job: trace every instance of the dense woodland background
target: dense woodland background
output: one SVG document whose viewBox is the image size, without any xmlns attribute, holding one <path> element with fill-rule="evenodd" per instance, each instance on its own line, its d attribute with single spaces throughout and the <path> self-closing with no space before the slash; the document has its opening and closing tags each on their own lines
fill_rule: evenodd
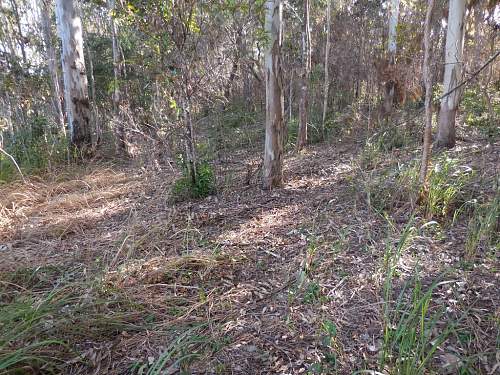
<svg viewBox="0 0 500 375">
<path fill-rule="evenodd" d="M 368 1 L 192 0 L 0 0 L 0 315 L 0 373 L 135 374 L 207 373 L 220 374 L 368 373 L 373 374 L 494 374 L 500 370 L 499 292 L 500 140 L 500 6 L 493 0 Z"/>
</svg>

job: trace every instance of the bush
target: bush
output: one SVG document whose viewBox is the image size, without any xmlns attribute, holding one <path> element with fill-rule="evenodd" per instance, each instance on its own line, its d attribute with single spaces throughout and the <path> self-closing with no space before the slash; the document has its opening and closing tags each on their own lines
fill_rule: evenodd
<svg viewBox="0 0 500 375">
<path fill-rule="evenodd" d="M 48 129 L 50 128 L 46 118 L 37 115 L 31 119 L 29 126 L 16 132 L 16 133 L 4 136 L 5 145 L 4 150 L 15 159 L 22 171 L 26 174 L 31 174 L 49 170 L 53 166 L 65 161 L 67 154 L 67 140 L 65 136 L 58 134 L 53 134 Z M 3 154 L 0 154 L 0 182 L 6 182 L 14 179 L 17 175 L 17 171 L 10 158 Z"/>
<path fill-rule="evenodd" d="M 188 199 L 198 199 L 206 197 L 215 193 L 215 175 L 212 166 L 205 162 L 204 162 L 197 165 L 197 175 L 194 183 L 188 168 L 184 168 L 183 176 L 174 183 L 172 194 L 173 201 L 182 201 Z"/>
<path fill-rule="evenodd" d="M 496 118 L 500 117 L 500 103 L 497 99 L 495 102 L 495 96 L 491 95 L 492 99 L 493 119 L 489 112 L 487 103 L 484 96 L 477 87 L 473 87 L 466 90 L 463 97 L 462 104 L 463 110 L 465 114 L 464 121 L 466 125 L 479 130 L 484 135 L 489 138 L 493 138 L 500 135 L 500 129 L 497 124 Z"/>
</svg>

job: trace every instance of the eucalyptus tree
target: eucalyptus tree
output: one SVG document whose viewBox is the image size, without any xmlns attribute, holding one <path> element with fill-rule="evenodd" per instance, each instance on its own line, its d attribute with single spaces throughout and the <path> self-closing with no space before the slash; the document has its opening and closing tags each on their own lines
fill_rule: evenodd
<svg viewBox="0 0 500 375">
<path fill-rule="evenodd" d="M 432 115 L 432 72 L 430 68 L 430 62 L 431 46 L 430 37 L 432 25 L 431 24 L 432 14 L 434 6 L 434 0 L 428 0 L 424 29 L 424 49 L 423 72 L 423 78 L 425 85 L 425 123 L 424 140 L 421 165 L 419 179 L 421 184 L 425 184 L 430 156 L 431 149 Z"/>
<path fill-rule="evenodd" d="M 61 89 L 58 65 L 58 60 L 56 56 L 56 50 L 54 46 L 51 21 L 53 8 L 53 0 L 42 0 L 40 5 L 41 25 L 46 54 L 48 71 L 49 73 L 52 91 L 53 99 L 55 121 L 61 129 L 64 134 L 66 133 L 64 120 L 63 101 L 63 94 Z"/>
<path fill-rule="evenodd" d="M 328 104 L 329 84 L 329 64 L 330 42 L 331 16 L 331 0 L 327 0 L 326 16 L 327 20 L 326 31 L 325 54 L 324 63 L 324 78 L 323 105 L 322 112 L 321 135 L 324 139 L 325 127 L 325 123 Z"/>
<path fill-rule="evenodd" d="M 265 6 L 265 28 L 268 39 L 264 57 L 265 63 L 266 103 L 265 136 L 265 140 L 262 184 L 264 189 L 270 189 L 281 186 L 283 182 L 283 150 L 284 128 L 284 115 L 283 110 L 284 104 L 283 93 L 281 53 L 282 41 L 282 0 L 267 0 Z"/>
<path fill-rule="evenodd" d="M 391 0 L 388 2 L 389 22 L 387 46 L 389 70 L 395 65 L 396 61 L 397 39 L 397 30 L 399 15 L 400 0 Z M 395 82 L 392 76 L 385 84 L 385 94 L 383 106 L 383 110 L 386 115 L 391 114 L 394 101 L 395 88 Z"/>
<path fill-rule="evenodd" d="M 466 0 L 449 0 L 448 21 L 446 39 L 444 68 L 443 87 L 443 93 L 446 94 L 441 101 L 439 115 L 437 142 L 437 147 L 454 147 L 455 143 L 455 119 L 457 110 L 460 102 L 461 90 L 456 88 L 460 81 L 462 76 L 464 33 L 465 8 Z"/>
<path fill-rule="evenodd" d="M 310 9 L 309 0 L 303 0 L 303 9 L 304 7 L 302 25 L 302 63 L 301 84 L 299 104 L 299 116 L 300 120 L 297 138 L 296 149 L 298 152 L 304 147 L 307 142 L 307 132 L 308 110 L 309 84 L 311 68 L 311 42 L 310 19 Z"/>
<path fill-rule="evenodd" d="M 81 152 L 86 153 L 90 151 L 91 143 L 91 119 L 90 103 L 88 93 L 88 84 L 83 49 L 83 30 L 81 20 L 73 0 L 56 0 L 56 13 L 58 29 L 62 47 L 62 66 L 64 86 L 64 95 L 69 128 L 69 136 L 71 144 L 77 148 Z"/>
</svg>

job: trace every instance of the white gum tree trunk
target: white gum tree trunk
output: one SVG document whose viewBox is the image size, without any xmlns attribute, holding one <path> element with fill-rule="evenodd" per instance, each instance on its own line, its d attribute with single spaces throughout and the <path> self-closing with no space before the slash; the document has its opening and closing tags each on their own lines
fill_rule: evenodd
<svg viewBox="0 0 500 375">
<path fill-rule="evenodd" d="M 306 145 L 307 141 L 308 102 L 309 92 L 309 82 L 311 67 L 311 48 L 310 17 L 310 11 L 309 0 L 304 0 L 304 16 L 302 28 L 302 66 L 301 85 L 299 105 L 299 112 L 300 122 L 299 126 L 296 146 L 296 150 L 299 151 Z"/>
<path fill-rule="evenodd" d="M 265 145 L 263 167 L 263 179 L 262 183 L 264 189 L 270 189 L 281 186 L 283 182 L 283 175 L 282 171 L 283 159 L 284 118 L 283 108 L 284 102 L 282 88 L 282 74 L 281 57 L 282 35 L 282 0 L 266 0 L 266 11 L 265 28 L 268 35 L 268 45 L 265 52 L 266 107 L 265 134 Z"/>
<path fill-rule="evenodd" d="M 121 99 L 120 86 L 121 67 L 118 34 L 118 27 L 114 17 L 115 5 L 115 0 L 108 0 L 107 4 L 110 15 L 110 24 L 112 35 L 111 34 L 112 44 L 113 68 L 114 77 L 112 98 L 113 104 L 113 126 L 116 130 L 117 144 L 116 142 L 117 149 L 119 153 L 126 153 L 126 137 L 123 119 L 121 118 L 120 99 Z"/>
<path fill-rule="evenodd" d="M 425 84 L 425 125 L 424 138 L 421 167 L 419 177 L 420 184 L 425 185 L 431 150 L 432 114 L 432 76 L 430 66 L 431 44 L 430 46 L 431 23 L 432 13 L 434 5 L 434 0 L 428 0 L 424 30 L 424 50 L 423 73 L 423 77 Z"/>
<path fill-rule="evenodd" d="M 41 23 L 47 59 L 47 66 L 51 81 L 55 113 L 55 120 L 58 126 L 60 127 L 64 134 L 66 134 L 66 130 L 64 120 L 63 102 L 62 100 L 63 96 L 60 85 L 59 74 L 55 49 L 54 47 L 52 38 L 53 36 L 51 28 L 51 7 L 53 3 L 52 0 L 43 0 L 41 4 Z"/>
<path fill-rule="evenodd" d="M 56 0 L 56 14 L 58 27 L 58 31 L 62 44 L 62 66 L 64 86 L 64 93 L 70 139 L 71 144 L 80 150 L 86 152 L 90 151 L 91 141 L 91 126 L 90 120 L 91 116 L 90 105 L 88 94 L 88 84 L 85 66 L 83 48 L 83 32 L 81 20 L 73 3 L 73 0 Z"/>
<path fill-rule="evenodd" d="M 321 133 L 321 137 L 324 138 L 325 136 L 325 126 L 326 116 L 328 104 L 329 80 L 329 67 L 328 65 L 329 61 L 330 39 L 331 17 L 331 0 L 327 0 L 327 22 L 325 51 L 324 70 L 324 83 L 323 106 L 322 116 Z"/>
<path fill-rule="evenodd" d="M 395 60 L 397 48 L 397 29 L 399 16 L 399 12 L 400 0 L 389 0 L 389 19 L 388 42 L 388 60 L 389 66 L 393 66 L 395 64 Z M 387 115 L 391 113 L 393 105 L 395 88 L 395 83 L 391 78 L 386 84 L 385 88 L 384 109 L 384 113 Z"/>
<path fill-rule="evenodd" d="M 448 21 L 446 38 L 444 76 L 443 81 L 443 93 L 445 94 L 452 91 L 459 83 L 461 79 L 463 62 L 462 60 L 464 37 L 465 0 L 449 0 L 449 6 Z M 438 131 L 437 138 L 437 146 L 450 148 L 455 146 L 455 119 L 460 100 L 461 90 L 455 90 L 450 94 L 442 98 L 440 106 Z"/>
</svg>

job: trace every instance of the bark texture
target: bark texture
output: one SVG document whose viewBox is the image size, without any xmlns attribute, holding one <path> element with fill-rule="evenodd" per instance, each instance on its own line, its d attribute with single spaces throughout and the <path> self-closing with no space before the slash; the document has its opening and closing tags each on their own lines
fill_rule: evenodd
<svg viewBox="0 0 500 375">
<path fill-rule="evenodd" d="M 265 141 L 265 145 L 263 167 L 263 179 L 262 183 L 264 189 L 270 189 L 281 186 L 283 182 L 283 175 L 282 171 L 283 159 L 284 116 L 283 109 L 282 76 L 281 50 L 282 40 L 282 0 L 266 0 L 266 18 L 265 27 L 269 37 L 269 43 L 265 52 L 266 105 Z"/>
<path fill-rule="evenodd" d="M 325 125 L 327 109 L 328 104 L 329 82 L 329 71 L 328 67 L 330 46 L 330 38 L 331 16 L 331 0 L 327 0 L 327 21 L 326 40 L 325 49 L 324 72 L 324 82 L 323 105 L 322 119 L 321 130 L 321 136 L 324 140 L 325 134 Z"/>
<path fill-rule="evenodd" d="M 301 85 L 299 105 L 299 115 L 300 121 L 297 138 L 296 149 L 298 152 L 306 145 L 307 141 L 308 102 L 309 92 L 309 82 L 311 67 L 311 44 L 310 21 L 309 22 L 310 12 L 309 0 L 304 0 L 304 17 L 302 31 L 302 66 Z"/>
<path fill-rule="evenodd" d="M 448 22 L 446 38 L 444 75 L 443 82 L 443 91 L 445 94 L 452 91 L 459 83 L 462 75 L 462 61 L 464 34 L 465 0 L 450 0 L 449 5 Z M 461 96 L 461 90 L 459 89 L 446 96 L 441 100 L 439 116 L 439 121 L 437 139 L 437 146 L 451 148 L 455 146 L 455 119 Z"/>
<path fill-rule="evenodd" d="M 81 20 L 73 3 L 73 0 L 56 0 L 56 12 L 59 34 L 62 44 L 62 64 L 64 87 L 65 101 L 68 120 L 70 140 L 71 144 L 81 151 L 86 152 L 90 151 L 91 143 L 91 129 L 90 120 L 91 116 L 90 105 L 88 94 L 88 86 L 83 49 L 83 32 Z"/>
<path fill-rule="evenodd" d="M 127 149 L 126 144 L 126 137 L 123 119 L 121 117 L 120 98 L 121 100 L 120 85 L 121 68 L 118 34 L 118 28 L 113 13 L 115 9 L 115 0 L 108 0 L 108 9 L 110 13 L 110 23 L 112 35 L 112 49 L 113 61 L 114 87 L 112 99 L 113 101 L 113 124 L 117 134 L 117 151 L 120 153 L 125 154 Z"/>
<path fill-rule="evenodd" d="M 419 178 L 421 184 L 424 185 L 426 180 L 427 173 L 431 149 L 432 115 L 432 78 L 430 66 L 430 56 L 431 52 L 430 41 L 431 19 L 434 5 L 434 0 L 428 0 L 424 31 L 424 50 L 423 73 L 423 78 L 425 85 L 425 123 L 424 140 L 420 173 Z"/>
<path fill-rule="evenodd" d="M 55 123 L 60 127 L 64 134 L 66 134 L 65 121 L 64 123 L 63 100 L 63 94 L 60 85 L 60 81 L 55 49 L 53 43 L 53 36 L 51 28 L 51 10 L 52 0 L 43 0 L 41 6 L 41 23 L 47 59 L 47 66 L 50 77 L 52 89 L 54 110 Z"/>
</svg>

